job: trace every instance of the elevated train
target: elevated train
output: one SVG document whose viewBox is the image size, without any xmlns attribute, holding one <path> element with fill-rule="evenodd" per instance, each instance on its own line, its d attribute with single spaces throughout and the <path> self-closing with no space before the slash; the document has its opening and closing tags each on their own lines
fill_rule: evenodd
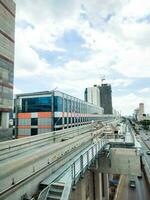
<svg viewBox="0 0 150 200">
<path fill-rule="evenodd" d="M 58 91 L 46 91 L 42 92 L 38 92 L 17 95 L 14 104 L 14 131 L 16 138 L 20 138 L 32 135 L 35 135 L 51 131 L 63 129 L 81 125 L 90 124 L 92 120 L 97 121 L 108 117 L 108 115 L 103 115 L 103 108 L 97 106 L 86 102 L 77 98 Z"/>
</svg>

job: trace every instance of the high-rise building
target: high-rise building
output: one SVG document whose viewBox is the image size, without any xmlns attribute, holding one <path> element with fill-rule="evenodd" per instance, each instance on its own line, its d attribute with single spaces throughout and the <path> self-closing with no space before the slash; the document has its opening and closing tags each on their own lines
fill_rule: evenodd
<svg viewBox="0 0 150 200">
<path fill-rule="evenodd" d="M 94 87 L 89 87 L 85 89 L 84 97 L 86 102 L 88 102 L 98 106 L 100 106 L 100 91 L 97 85 L 92 86 Z"/>
<path fill-rule="evenodd" d="M 92 87 L 86 88 L 85 91 L 84 95 L 85 101 L 101 107 L 104 108 L 104 114 L 111 114 L 113 113 L 112 104 L 112 96 L 111 85 L 107 84 L 101 84 L 100 86 L 95 85 Z"/>
<path fill-rule="evenodd" d="M 111 85 L 109 84 L 102 84 L 99 86 L 100 92 L 100 106 L 104 108 L 104 114 L 111 114 L 113 113 L 112 108 L 112 94 Z"/>
<path fill-rule="evenodd" d="M 134 115 L 134 119 L 137 120 L 138 120 L 139 112 L 139 108 L 137 108 L 134 110 L 134 114 L 132 115 Z"/>
<path fill-rule="evenodd" d="M 8 128 L 9 122 L 9 114 L 12 110 L 13 96 L 13 87 L 14 67 L 14 42 L 15 22 L 15 4 L 13 0 L 0 0 L 0 127 L 6 129 L 4 128 Z"/>
<path fill-rule="evenodd" d="M 144 103 L 139 103 L 139 114 L 142 115 L 144 114 Z"/>
<path fill-rule="evenodd" d="M 139 121 L 143 120 L 144 118 L 144 103 L 139 103 L 139 116 L 138 117 Z"/>
</svg>

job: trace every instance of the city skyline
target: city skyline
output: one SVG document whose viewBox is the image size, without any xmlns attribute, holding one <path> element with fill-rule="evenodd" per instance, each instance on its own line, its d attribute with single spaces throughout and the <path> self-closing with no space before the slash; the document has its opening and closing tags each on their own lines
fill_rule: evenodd
<svg viewBox="0 0 150 200">
<path fill-rule="evenodd" d="M 37 1 L 36 8 L 33 1 L 15 0 L 16 4 L 16 39 L 15 72 L 15 93 L 19 93 L 49 90 L 56 88 L 62 91 L 79 98 L 84 98 L 84 89 L 100 83 L 100 74 L 106 74 L 106 81 L 112 85 L 113 107 L 125 114 L 132 114 L 136 106 L 142 101 L 145 105 L 145 113 L 150 112 L 150 105 L 149 101 L 150 93 L 150 85 L 149 56 L 150 51 L 149 42 L 149 34 L 150 30 L 149 26 L 150 18 L 150 2 L 136 0 L 122 2 L 113 0 L 109 1 L 97 1 L 87 2 L 83 0 L 70 2 L 62 1 L 56 4 L 56 1 Z M 128 108 L 124 107 L 128 104 Z"/>
</svg>

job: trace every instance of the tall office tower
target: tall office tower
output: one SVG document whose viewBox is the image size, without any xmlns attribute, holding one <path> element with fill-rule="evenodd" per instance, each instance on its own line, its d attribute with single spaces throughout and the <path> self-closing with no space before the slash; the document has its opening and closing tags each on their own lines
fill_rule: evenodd
<svg viewBox="0 0 150 200">
<path fill-rule="evenodd" d="M 94 87 L 89 87 L 85 89 L 84 97 L 86 102 L 88 102 L 98 106 L 100 106 L 100 91 L 97 85 L 92 86 Z"/>
<path fill-rule="evenodd" d="M 4 128 L 8 128 L 9 124 L 9 114 L 12 110 L 13 96 L 13 87 L 14 67 L 14 42 L 15 22 L 15 4 L 13 0 L 0 0 L 0 127 L 6 129 Z"/>
<path fill-rule="evenodd" d="M 100 102 L 101 102 L 100 106 L 104 108 L 104 114 L 110 114 L 114 113 L 112 111 L 112 94 L 111 85 L 107 84 L 102 84 L 99 86 L 100 92 Z"/>
<path fill-rule="evenodd" d="M 134 111 L 134 119 L 137 120 L 138 120 L 139 110 L 139 108 L 136 108 Z"/>
<path fill-rule="evenodd" d="M 144 114 L 144 103 L 140 103 L 139 106 L 139 114 L 142 115 Z"/>
<path fill-rule="evenodd" d="M 144 119 L 144 103 L 139 103 L 139 111 L 138 120 L 140 121 Z"/>
</svg>

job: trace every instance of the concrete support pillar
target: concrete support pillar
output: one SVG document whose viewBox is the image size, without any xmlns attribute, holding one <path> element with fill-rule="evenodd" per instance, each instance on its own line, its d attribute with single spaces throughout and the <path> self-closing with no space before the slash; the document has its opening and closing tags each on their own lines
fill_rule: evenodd
<svg viewBox="0 0 150 200">
<path fill-rule="evenodd" d="M 102 173 L 102 188 L 103 186 L 102 192 L 103 196 L 103 200 L 109 200 L 109 185 L 108 174 L 106 174 Z"/>
<path fill-rule="evenodd" d="M 9 128 L 9 113 L 7 112 L 2 112 L 1 121 L 1 127 L 2 129 L 6 129 Z"/>
<path fill-rule="evenodd" d="M 69 200 L 95 200 L 94 195 L 95 197 L 94 192 L 94 187 L 93 183 L 94 177 L 95 177 L 93 172 L 89 171 L 87 171 L 84 175 L 84 177 L 79 180 L 76 186 L 76 188 L 73 192 L 72 190 Z"/>
<path fill-rule="evenodd" d="M 81 200 L 86 200 L 86 184 L 84 178 L 81 182 L 80 186 L 81 190 Z"/>
<path fill-rule="evenodd" d="M 102 180 L 101 173 L 97 172 L 99 171 L 97 170 L 94 172 L 95 176 L 95 184 L 94 182 L 95 186 L 95 200 L 102 200 Z"/>
</svg>

